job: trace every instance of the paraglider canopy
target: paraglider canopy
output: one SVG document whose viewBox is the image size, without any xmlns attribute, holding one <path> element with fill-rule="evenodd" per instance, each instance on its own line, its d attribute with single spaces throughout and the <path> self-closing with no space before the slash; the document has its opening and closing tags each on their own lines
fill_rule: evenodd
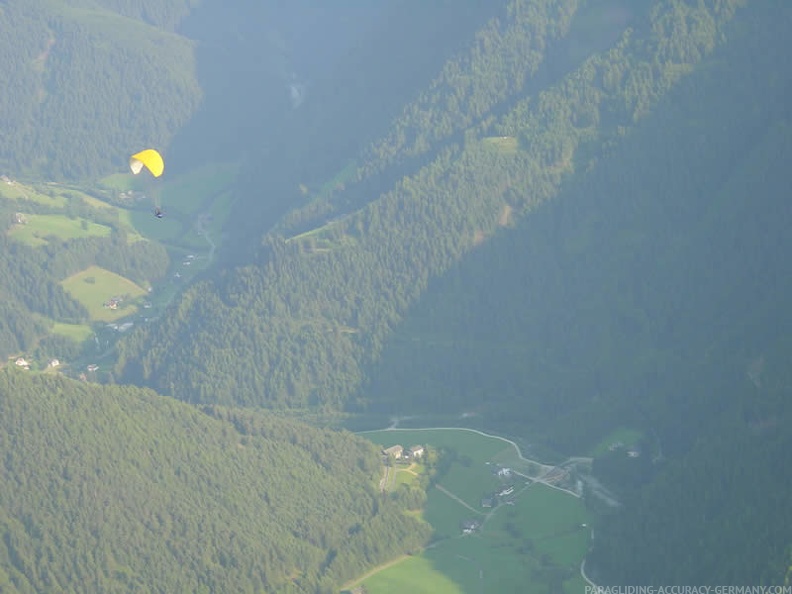
<svg viewBox="0 0 792 594">
<path fill-rule="evenodd" d="M 153 176 L 157 177 L 161 176 L 164 170 L 164 162 L 162 157 L 159 152 L 153 149 L 147 149 L 131 156 L 129 160 L 129 165 L 132 172 L 136 175 L 140 173 L 144 166 L 150 171 Z"/>
</svg>

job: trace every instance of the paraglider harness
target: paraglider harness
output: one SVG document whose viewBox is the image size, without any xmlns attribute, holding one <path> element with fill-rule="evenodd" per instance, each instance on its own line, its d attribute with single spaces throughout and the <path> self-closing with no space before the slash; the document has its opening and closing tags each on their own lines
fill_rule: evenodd
<svg viewBox="0 0 792 594">
<path fill-rule="evenodd" d="M 164 216 L 164 212 L 161 208 L 157 207 L 154 210 L 154 214 L 157 218 L 162 219 Z"/>
</svg>

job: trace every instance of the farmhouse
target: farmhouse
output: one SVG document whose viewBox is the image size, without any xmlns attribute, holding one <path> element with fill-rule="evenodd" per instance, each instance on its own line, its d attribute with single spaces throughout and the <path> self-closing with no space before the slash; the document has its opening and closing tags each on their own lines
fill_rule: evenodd
<svg viewBox="0 0 792 594">
<path fill-rule="evenodd" d="M 420 458 L 424 453 L 424 447 L 420 445 L 415 445 L 410 448 L 409 453 L 409 457 L 414 458 Z"/>
<path fill-rule="evenodd" d="M 492 508 L 494 504 L 494 498 L 490 497 L 486 497 L 481 499 L 481 507 L 484 508 Z"/>
<path fill-rule="evenodd" d="M 400 445 L 395 445 L 385 449 L 384 449 L 382 453 L 387 456 L 391 456 L 396 459 L 402 459 L 404 448 Z"/>
<path fill-rule="evenodd" d="M 16 366 L 21 367 L 25 369 L 29 369 L 30 365 L 23 357 L 20 357 L 16 359 L 15 364 Z"/>
<path fill-rule="evenodd" d="M 60 361 L 56 358 L 54 358 L 49 362 L 48 367 L 53 368 L 59 367 L 60 365 Z"/>
<path fill-rule="evenodd" d="M 476 520 L 466 520 L 461 523 L 461 529 L 464 534 L 470 534 L 474 532 L 480 528 L 480 523 Z"/>
</svg>

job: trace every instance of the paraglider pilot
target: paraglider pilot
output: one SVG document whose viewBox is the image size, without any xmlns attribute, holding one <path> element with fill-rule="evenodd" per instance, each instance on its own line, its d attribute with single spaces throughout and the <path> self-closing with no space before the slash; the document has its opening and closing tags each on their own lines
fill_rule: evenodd
<svg viewBox="0 0 792 594">
<path fill-rule="evenodd" d="M 164 217 L 164 212 L 161 208 L 157 207 L 154 210 L 154 214 L 156 217 L 160 219 Z"/>
</svg>

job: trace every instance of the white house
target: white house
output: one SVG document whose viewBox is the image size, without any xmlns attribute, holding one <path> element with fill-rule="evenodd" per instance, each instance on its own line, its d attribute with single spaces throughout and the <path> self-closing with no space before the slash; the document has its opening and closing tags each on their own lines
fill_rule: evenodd
<svg viewBox="0 0 792 594">
<path fill-rule="evenodd" d="M 498 495 L 502 497 L 510 495 L 514 492 L 514 488 L 513 484 L 503 488 L 498 492 Z"/>
<path fill-rule="evenodd" d="M 392 456 L 393 458 L 398 459 L 402 458 L 403 452 L 403 447 L 400 445 L 395 445 L 383 450 L 383 454 L 388 456 Z"/>
</svg>

